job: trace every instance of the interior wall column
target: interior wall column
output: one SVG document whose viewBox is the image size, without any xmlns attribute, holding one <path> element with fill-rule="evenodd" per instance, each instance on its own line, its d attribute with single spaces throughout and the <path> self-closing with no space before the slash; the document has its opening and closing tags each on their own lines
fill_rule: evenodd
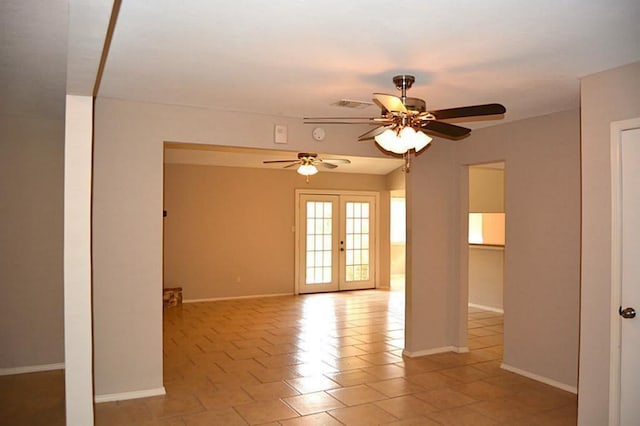
<svg viewBox="0 0 640 426">
<path fill-rule="evenodd" d="M 66 422 L 67 426 L 86 426 L 94 424 L 93 411 L 92 328 L 91 286 L 92 282 L 91 251 L 91 214 L 93 98 L 89 96 L 78 96 L 66 95 L 66 103 L 64 188 L 64 313 L 65 335 L 65 378 Z"/>
</svg>

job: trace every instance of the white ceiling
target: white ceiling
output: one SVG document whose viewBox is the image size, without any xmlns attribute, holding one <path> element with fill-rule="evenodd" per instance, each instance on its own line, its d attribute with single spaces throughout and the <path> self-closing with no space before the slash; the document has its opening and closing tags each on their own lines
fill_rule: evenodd
<svg viewBox="0 0 640 426">
<path fill-rule="evenodd" d="M 467 124 L 475 128 L 579 107 L 579 77 L 640 60 L 640 0 L 626 0 L 458 1 L 410 0 L 395 2 L 376 0 L 285 0 L 277 2 L 250 0 L 227 2 L 204 0 L 135 0 L 122 3 L 98 96 L 173 104 L 199 106 L 293 117 L 314 116 L 374 116 L 379 112 L 373 107 L 357 110 L 330 106 L 339 99 L 370 100 L 372 92 L 396 93 L 390 78 L 403 72 L 416 75 L 416 83 L 408 95 L 426 99 L 428 110 L 492 102 L 504 103 L 508 112 L 500 122 L 482 121 Z M 76 81 L 92 81 L 92 66 L 78 66 L 83 60 L 95 64 L 112 2 L 105 0 L 5 0 L 0 5 L 1 46 L 0 79 L 0 113 L 62 117 L 66 83 L 72 92 Z"/>
<path fill-rule="evenodd" d="M 415 74 L 417 80 L 409 95 L 426 99 L 429 110 L 498 101 L 507 107 L 506 121 L 579 107 L 579 77 L 640 60 L 640 2 L 633 0 L 496 1 L 490 0 L 425 1 L 351 0 L 290 0 L 274 2 L 251 0 L 228 2 L 211 1 L 139 0 L 122 4 L 101 88 L 101 96 L 142 100 L 152 102 L 202 106 L 296 117 L 323 115 L 377 115 L 377 109 L 353 110 L 329 106 L 341 98 L 370 101 L 372 92 L 397 93 L 390 78 L 401 73 Z"/>
</svg>

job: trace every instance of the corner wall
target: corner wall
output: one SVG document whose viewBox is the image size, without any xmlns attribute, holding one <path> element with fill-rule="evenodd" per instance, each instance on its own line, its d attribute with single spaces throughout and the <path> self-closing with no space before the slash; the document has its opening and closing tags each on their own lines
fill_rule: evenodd
<svg viewBox="0 0 640 426">
<path fill-rule="evenodd" d="M 608 424 L 609 418 L 610 337 L 611 299 L 611 183 L 610 122 L 640 117 L 640 62 L 583 78 L 581 82 L 582 134 L 582 268 L 580 370 L 578 423 L 585 426 Z"/>
<path fill-rule="evenodd" d="M 327 129 L 327 137 L 320 145 L 311 138 L 311 128 L 302 124 L 301 119 L 255 114 L 243 114 L 218 110 L 153 104 L 98 98 L 95 105 L 93 215 L 94 380 L 96 397 L 100 399 L 131 395 L 156 394 L 162 392 L 162 264 L 163 142 L 181 142 L 277 149 L 305 152 L 321 151 L 328 153 L 383 157 L 372 144 L 357 144 L 356 140 L 361 128 L 354 126 Z M 274 124 L 287 124 L 289 141 L 288 145 L 273 145 Z"/>
<path fill-rule="evenodd" d="M 505 197 L 506 229 L 504 279 L 504 349 L 503 364 L 527 374 L 538 376 L 556 385 L 575 392 L 577 384 L 580 278 L 580 151 L 579 110 L 572 110 L 476 130 L 472 137 L 458 144 L 458 166 L 505 160 Z M 463 204 L 460 214 L 466 218 L 467 206 Z"/>
<path fill-rule="evenodd" d="M 0 131 L 2 138 L 0 146 L 0 281 L 2 285 L 3 300 L 0 318 L 0 375 L 40 369 L 62 368 L 64 360 L 63 279 L 63 184 L 64 162 L 64 121 L 1 116 L 0 121 Z"/>
<path fill-rule="evenodd" d="M 505 341 L 504 364 L 532 375 L 540 376 L 567 389 L 575 389 L 577 382 L 579 311 L 580 183 L 579 112 L 575 110 L 475 130 L 469 138 L 456 142 L 438 141 L 415 161 L 407 178 L 408 212 L 408 236 L 407 325 L 406 338 L 408 351 L 420 354 L 444 348 L 462 348 L 466 346 L 466 327 L 468 267 L 467 253 L 468 165 L 506 160 L 506 233 L 504 306 L 505 312 Z"/>
</svg>

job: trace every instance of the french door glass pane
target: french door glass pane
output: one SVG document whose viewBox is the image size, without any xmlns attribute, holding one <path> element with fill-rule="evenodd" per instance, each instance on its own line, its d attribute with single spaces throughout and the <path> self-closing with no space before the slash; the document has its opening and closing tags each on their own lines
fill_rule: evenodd
<svg viewBox="0 0 640 426">
<path fill-rule="evenodd" d="M 306 201 L 307 221 L 306 227 L 307 231 L 306 260 L 307 258 L 305 280 L 306 284 L 318 284 L 331 282 L 332 258 L 331 254 L 332 246 L 332 202 L 328 202 Z"/>
<path fill-rule="evenodd" d="M 369 253 L 368 249 L 369 239 L 369 202 L 347 202 L 345 207 L 346 215 L 346 257 L 346 281 L 364 281 L 369 280 Z"/>
</svg>

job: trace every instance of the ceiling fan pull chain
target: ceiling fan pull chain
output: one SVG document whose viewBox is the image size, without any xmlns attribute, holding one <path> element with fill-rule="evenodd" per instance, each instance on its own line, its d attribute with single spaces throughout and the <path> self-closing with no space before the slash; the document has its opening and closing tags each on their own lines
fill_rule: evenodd
<svg viewBox="0 0 640 426">
<path fill-rule="evenodd" d="M 410 151 L 406 151 L 408 152 L 404 153 L 405 166 L 404 166 L 403 170 L 405 173 L 409 173 L 410 171 L 411 160 L 410 157 Z"/>
</svg>

